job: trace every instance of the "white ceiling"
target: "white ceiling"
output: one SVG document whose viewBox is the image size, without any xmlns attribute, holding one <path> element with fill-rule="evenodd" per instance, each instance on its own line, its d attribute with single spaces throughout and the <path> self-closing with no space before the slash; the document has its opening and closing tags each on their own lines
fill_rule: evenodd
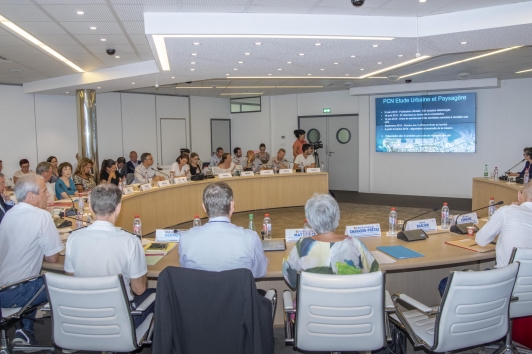
<svg viewBox="0 0 532 354">
<path fill-rule="evenodd" d="M 90 71 L 154 60 L 154 54 L 146 37 L 143 12 L 189 12 L 317 14 L 408 17 L 425 16 L 527 2 L 515 0 L 427 0 L 426 4 L 415 0 L 366 0 L 366 4 L 359 8 L 352 7 L 350 0 L 0 0 L 0 14 L 16 24 L 85 70 Z M 339 40 L 323 40 L 321 47 L 314 46 L 315 40 L 289 39 L 262 39 L 263 46 L 253 46 L 254 40 L 217 39 L 201 39 L 201 46 L 193 46 L 191 39 L 170 38 L 166 40 L 172 71 L 158 73 L 158 81 L 165 85 L 188 81 L 201 81 L 209 79 L 224 79 L 227 73 L 233 75 L 299 75 L 356 76 L 369 72 L 413 58 L 416 50 L 416 40 L 412 38 L 397 38 L 392 41 L 378 43 L 380 48 L 372 48 L 369 41 L 348 42 Z M 0 26 L 0 53 L 7 61 L 0 60 L 0 84 L 20 84 L 75 74 L 73 70 Z M 421 53 L 437 57 L 416 66 L 453 59 L 448 54 L 501 48 L 516 45 L 532 45 L 532 25 L 523 25 L 426 37 L 422 37 L 419 44 Z M 495 57 L 472 62 L 462 67 L 454 67 L 413 78 L 420 81 L 439 80 L 455 80 L 457 72 L 467 70 L 474 76 L 508 78 L 516 77 L 515 71 L 522 70 L 527 61 L 522 53 L 529 50 L 520 49 Z M 305 85 L 325 86 L 320 89 L 266 89 L 264 94 L 276 94 L 343 89 L 343 80 L 307 80 L 296 80 Z M 156 75 L 143 75 L 136 78 L 111 80 L 102 85 L 101 92 L 124 90 L 126 84 L 136 87 L 154 85 Z M 274 86 L 295 81 L 280 80 L 278 85 L 269 80 L 246 80 L 244 85 L 238 79 L 239 86 L 261 85 Z M 373 80 L 353 81 L 355 85 L 374 85 L 384 83 L 388 80 Z M 64 94 L 68 90 L 72 95 L 74 87 L 63 87 L 46 93 Z M 178 94 L 212 95 L 204 90 L 182 92 Z M 119 59 L 104 53 L 107 48 L 114 48 Z M 198 57 L 192 57 L 191 52 L 198 52 Z M 468 41 L 468 45 L 459 45 L 464 40 Z M 83 11 L 85 15 L 77 15 L 76 11 Z M 244 52 L 250 52 L 251 56 L 243 56 Z M 306 53 L 304 57 L 299 56 L 300 51 Z M 89 30 L 92 25 L 98 30 Z"/>
</svg>

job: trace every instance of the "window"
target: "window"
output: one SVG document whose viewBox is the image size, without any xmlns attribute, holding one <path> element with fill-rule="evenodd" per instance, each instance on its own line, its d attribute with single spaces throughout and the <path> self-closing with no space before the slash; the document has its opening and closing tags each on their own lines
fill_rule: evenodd
<svg viewBox="0 0 532 354">
<path fill-rule="evenodd" d="M 345 144 L 349 142 L 351 138 L 351 134 L 349 130 L 346 128 L 342 128 L 338 130 L 336 136 L 338 142 L 342 144 Z"/>
<path fill-rule="evenodd" d="M 261 97 L 237 98 L 233 98 L 230 100 L 231 106 L 231 113 L 240 113 L 257 112 L 261 112 Z"/>
</svg>

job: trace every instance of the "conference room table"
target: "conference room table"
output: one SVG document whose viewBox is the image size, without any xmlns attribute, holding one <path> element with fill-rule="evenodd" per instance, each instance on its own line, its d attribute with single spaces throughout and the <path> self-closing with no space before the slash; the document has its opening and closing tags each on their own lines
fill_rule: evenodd
<svg viewBox="0 0 532 354">
<path fill-rule="evenodd" d="M 472 197 L 472 210 L 484 207 L 489 204 L 490 197 L 494 197 L 496 202 L 503 201 L 505 205 L 509 205 L 517 201 L 517 192 L 523 188 L 523 184 L 518 184 L 514 182 L 509 184 L 507 181 L 498 180 L 494 180 L 490 178 L 473 178 Z M 478 210 L 476 214 L 480 217 L 488 216 L 488 209 Z"/>
</svg>

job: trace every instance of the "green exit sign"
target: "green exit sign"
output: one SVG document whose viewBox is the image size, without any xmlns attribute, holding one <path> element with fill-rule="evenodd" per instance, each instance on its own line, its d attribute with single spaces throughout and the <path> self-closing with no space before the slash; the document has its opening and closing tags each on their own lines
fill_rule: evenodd
<svg viewBox="0 0 532 354">
<path fill-rule="evenodd" d="M 331 108 L 323 108 L 323 113 L 331 113 Z"/>
</svg>

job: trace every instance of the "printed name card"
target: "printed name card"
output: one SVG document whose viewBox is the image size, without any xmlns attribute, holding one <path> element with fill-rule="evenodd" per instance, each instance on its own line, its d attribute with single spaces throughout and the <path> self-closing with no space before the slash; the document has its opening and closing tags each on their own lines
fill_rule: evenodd
<svg viewBox="0 0 532 354">
<path fill-rule="evenodd" d="M 179 242 L 181 234 L 186 230 L 168 229 L 156 229 L 156 236 L 155 238 L 156 242 Z"/>
<path fill-rule="evenodd" d="M 437 223 L 435 218 L 430 218 L 432 219 L 416 220 L 408 221 L 405 227 L 405 231 L 420 229 L 424 230 L 425 231 L 430 231 L 437 230 Z"/>
<path fill-rule="evenodd" d="M 177 184 L 187 183 L 188 181 L 186 177 L 175 177 L 174 179 L 174 183 Z"/>
<path fill-rule="evenodd" d="M 164 187 L 169 186 L 171 185 L 169 180 L 164 180 L 162 181 L 158 181 L 157 184 L 158 182 L 158 187 Z"/>
<path fill-rule="evenodd" d="M 241 171 L 241 176 L 254 176 L 254 172 L 252 171 L 243 171 L 242 173 Z"/>
<path fill-rule="evenodd" d="M 381 231 L 380 224 L 375 224 L 356 225 L 352 226 L 346 226 L 345 233 L 345 235 L 353 237 L 362 237 L 381 236 Z"/>
<path fill-rule="evenodd" d="M 291 169 L 280 169 L 279 172 L 279 174 L 289 174 L 293 173 L 293 170 Z"/>
<path fill-rule="evenodd" d="M 458 221 L 457 219 L 457 224 L 471 223 L 476 224 L 478 223 L 478 217 L 475 211 L 474 213 L 470 213 L 459 216 Z"/>
<path fill-rule="evenodd" d="M 152 189 L 152 185 L 149 183 L 145 183 L 147 184 L 141 184 L 139 187 L 140 190 L 143 191 L 150 190 Z"/>
<path fill-rule="evenodd" d="M 132 194 L 134 192 L 133 187 L 129 186 L 124 188 L 123 189 L 123 194 L 126 195 Z"/>
<path fill-rule="evenodd" d="M 321 169 L 319 168 L 307 168 L 306 171 L 308 173 L 314 173 L 321 172 Z"/>
<path fill-rule="evenodd" d="M 229 172 L 225 172 L 227 173 L 219 173 L 218 176 L 220 178 L 231 178 L 232 176 L 233 175 Z"/>
<path fill-rule="evenodd" d="M 261 170 L 260 173 L 260 175 L 273 175 L 274 173 L 274 171 L 272 170 Z"/>
<path fill-rule="evenodd" d="M 301 238 L 304 236 L 304 230 L 302 229 L 285 229 L 285 238 L 286 242 L 296 242 Z"/>
</svg>

